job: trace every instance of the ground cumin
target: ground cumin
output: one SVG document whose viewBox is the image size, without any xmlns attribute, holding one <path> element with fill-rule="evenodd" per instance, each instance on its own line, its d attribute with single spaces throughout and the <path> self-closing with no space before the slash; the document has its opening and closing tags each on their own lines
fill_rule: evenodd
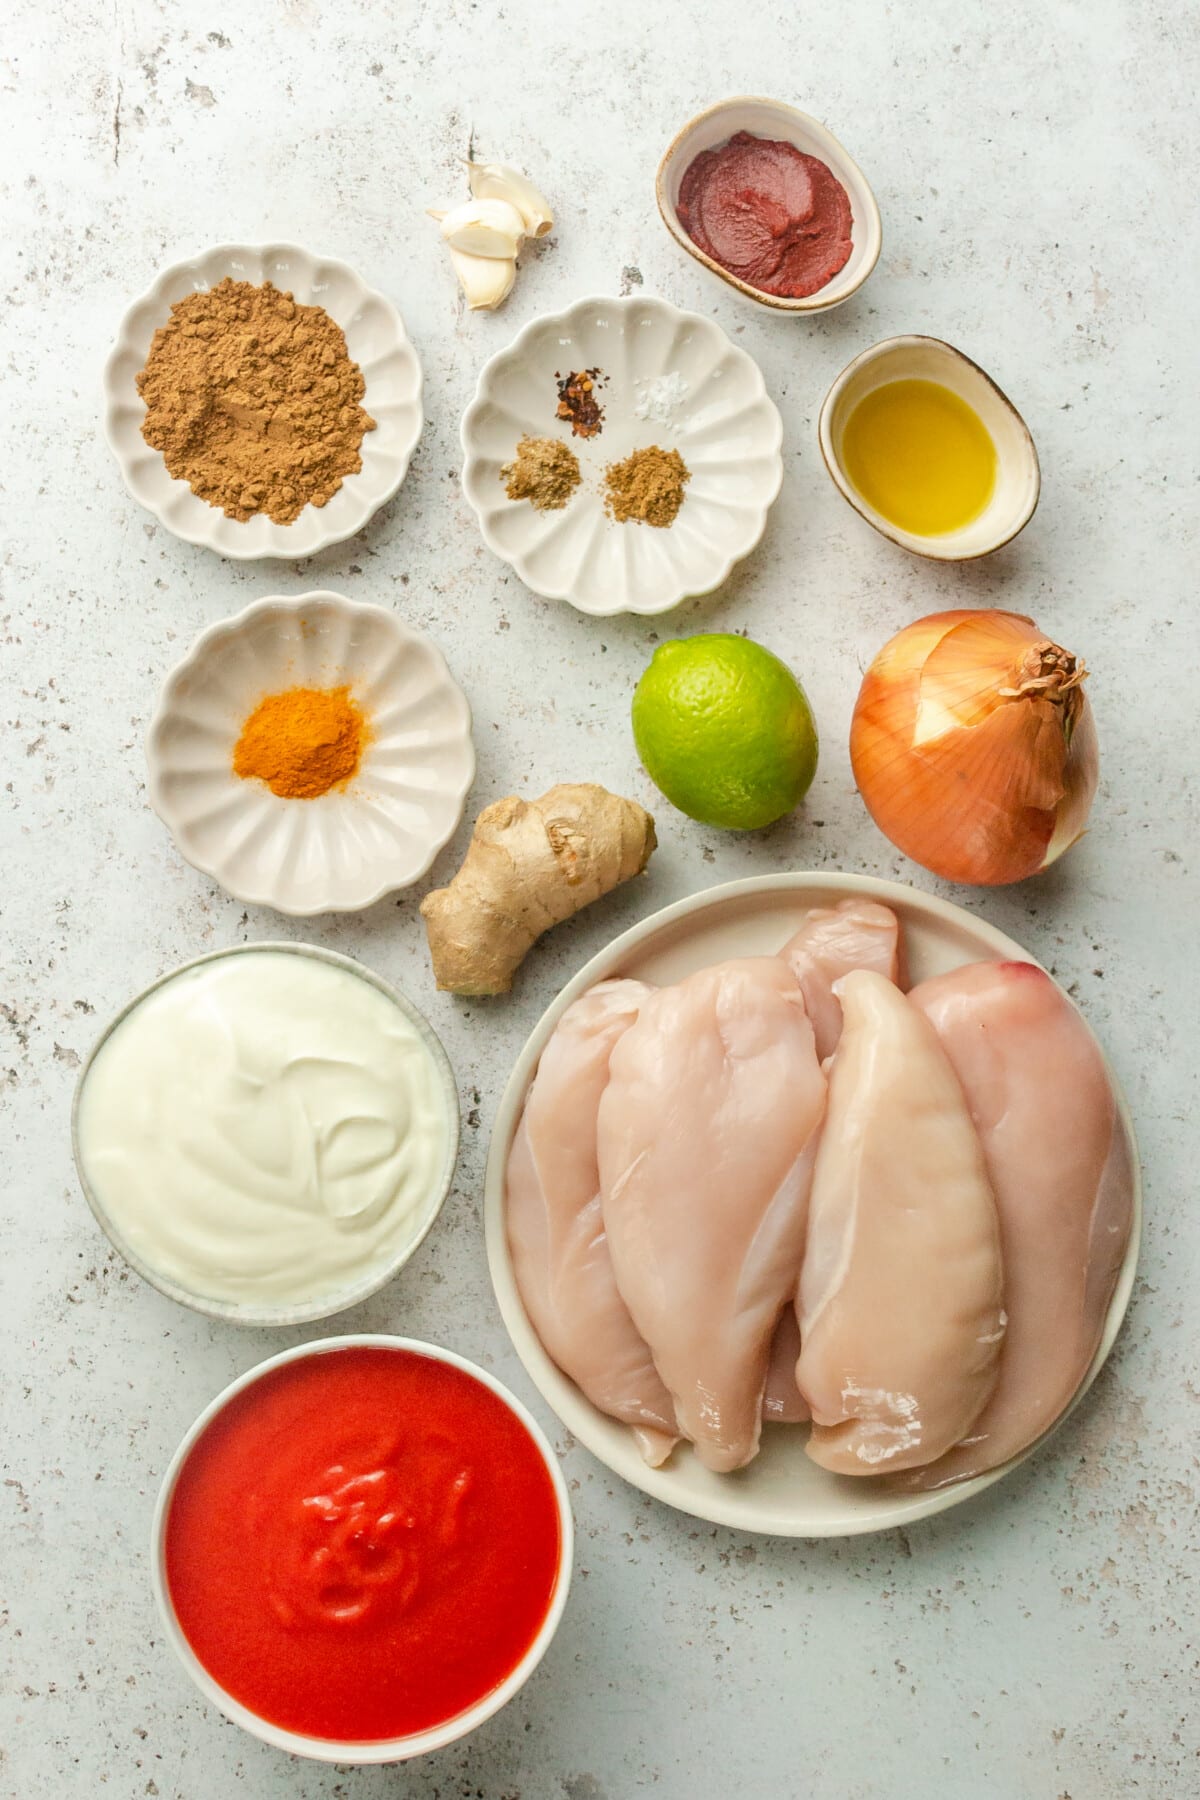
<svg viewBox="0 0 1200 1800">
<path fill-rule="evenodd" d="M 538 510 L 558 510 L 565 507 L 581 478 L 578 460 L 568 445 L 560 439 L 523 436 L 518 442 L 515 460 L 502 466 L 500 473 L 509 498 L 514 500 L 528 499 Z"/>
<path fill-rule="evenodd" d="M 375 422 L 360 405 L 366 388 L 359 366 L 350 360 L 343 331 L 321 307 L 300 305 L 268 281 L 260 286 L 227 278 L 211 290 L 195 292 L 173 304 L 168 322 L 155 333 L 145 368 L 137 375 L 137 387 L 148 409 L 141 430 L 147 443 L 162 452 L 171 476 L 187 482 L 198 496 L 241 522 L 263 512 L 280 525 L 292 522 L 307 505 L 324 506 L 340 487 L 345 476 L 362 469 L 359 445 Z"/>
<path fill-rule="evenodd" d="M 666 451 L 656 445 L 636 450 L 623 460 L 608 465 L 605 470 L 606 510 L 616 522 L 645 522 L 655 527 L 669 527 L 675 520 L 684 499 L 684 486 L 690 479 L 690 472 L 677 451 Z"/>
<path fill-rule="evenodd" d="M 260 779 L 279 797 L 312 799 L 349 780 L 357 771 L 369 736 L 365 716 L 346 685 L 330 689 L 297 687 L 264 697 L 245 721 L 233 754 L 233 768 L 238 777 Z"/>
</svg>

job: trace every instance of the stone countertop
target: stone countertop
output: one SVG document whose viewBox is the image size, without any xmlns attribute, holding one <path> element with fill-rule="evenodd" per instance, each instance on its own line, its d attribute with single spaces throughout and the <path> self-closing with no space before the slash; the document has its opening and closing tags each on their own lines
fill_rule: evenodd
<svg viewBox="0 0 1200 1800">
<path fill-rule="evenodd" d="M 602 9 L 356 0 L 112 0 L 92 8 L 11 0 L 2 43 L 3 353 L 4 974 L 0 1010 L 4 1146 L 0 1793 L 204 1799 L 623 1800 L 634 1794 L 1077 1800 L 1200 1794 L 1194 1717 L 1198 1258 L 1193 1194 L 1197 989 L 1195 351 L 1196 14 L 1181 0 L 1155 7 L 857 3 L 821 11 L 748 0 L 734 9 L 616 0 Z M 497 1371 L 554 1427 L 509 1347 L 489 1291 L 480 1226 L 481 1173 L 497 1095 L 531 1024 L 568 975 L 617 931 L 662 904 L 721 880 L 796 866 L 872 872 L 945 893 L 1017 937 L 1077 996 L 1126 1084 L 1145 1157 L 1146 1228 L 1140 1278 L 1124 1336 L 1090 1397 L 1047 1448 L 983 1499 L 907 1531 L 842 1543 L 785 1543 L 712 1529 L 644 1500 L 556 1432 L 578 1511 L 577 1583 L 554 1650 L 517 1701 L 470 1740 L 407 1770 L 347 1771 L 290 1763 L 204 1708 L 163 1644 L 147 1584 L 147 1533 L 159 1475 L 186 1424 L 233 1374 L 303 1334 L 225 1329 L 175 1307 L 129 1274 L 95 1229 L 73 1179 L 67 1118 L 75 1074 L 99 1026 L 139 985 L 200 950 L 265 937 L 310 938 L 359 957 L 410 993 L 443 1037 L 461 1083 L 465 1151 L 444 1219 L 402 1278 L 338 1325 L 442 1338 Z M 646 876 L 535 949 L 510 1002 L 463 1002 L 435 994 L 413 894 L 355 916 L 304 923 L 244 909 L 183 863 L 145 801 L 142 735 L 162 678 L 201 627 L 264 594 L 319 586 L 391 606 L 436 636 L 472 700 L 480 757 L 473 803 L 594 777 L 655 807 L 662 846 Z M 717 594 L 658 621 L 590 619 L 532 597 L 485 549 L 458 486 L 457 423 L 482 361 L 534 315 L 587 293 L 642 290 L 715 316 L 758 361 L 785 420 L 785 484 L 762 545 Z M 129 500 L 99 431 L 99 373 L 122 309 L 164 264 L 215 241 L 289 239 L 342 256 L 399 303 L 426 369 L 427 429 L 403 492 L 359 537 L 302 565 L 233 565 L 175 540 Z M 861 669 L 893 629 L 937 607 L 995 603 L 1026 611 L 1087 659 L 1104 760 L 1091 834 L 1048 875 L 1009 891 L 954 891 L 892 852 L 853 792 L 845 736 Z M 833 374 L 872 340 L 911 329 L 959 343 L 1013 395 L 1038 439 L 1045 481 L 1040 511 L 1020 540 L 984 564 L 937 569 L 895 550 L 856 519 L 822 472 L 815 415 Z M 779 93 L 825 118 L 870 175 L 885 222 L 881 265 L 855 302 L 809 324 L 768 316 L 737 300 L 671 243 L 653 205 L 653 169 L 673 130 L 712 99 L 737 91 Z M 735 838 L 695 826 L 654 800 L 626 723 L 631 689 L 659 636 L 708 628 L 748 630 L 797 668 L 823 729 L 822 763 L 805 809 L 767 834 Z M 456 196 L 469 142 L 542 180 L 559 216 L 499 315 L 466 315 L 424 207 Z"/>
</svg>

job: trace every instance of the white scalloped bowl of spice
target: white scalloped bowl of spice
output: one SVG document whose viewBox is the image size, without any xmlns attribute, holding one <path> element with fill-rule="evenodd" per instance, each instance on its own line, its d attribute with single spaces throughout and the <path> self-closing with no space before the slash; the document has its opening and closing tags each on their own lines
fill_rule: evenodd
<svg viewBox="0 0 1200 1800">
<path fill-rule="evenodd" d="M 563 313 L 537 318 L 486 365 L 462 424 L 463 486 L 487 544 L 533 591 L 593 615 L 664 613 L 688 596 L 710 593 L 759 542 L 782 481 L 782 423 L 757 366 L 714 322 L 652 297 L 584 299 Z M 652 449 L 680 457 L 687 475 L 672 523 L 659 526 L 634 515 L 619 522 L 607 504 L 612 488 L 607 472 Z M 562 444 L 578 464 L 579 480 L 562 505 L 544 508 L 528 498 L 509 498 L 509 476 L 521 439 Z M 592 372 L 592 395 L 601 419 L 558 417 L 560 383 L 579 372 Z"/>
<path fill-rule="evenodd" d="M 146 739 L 149 799 L 185 859 L 236 898 L 296 916 L 361 909 L 421 879 L 461 820 L 475 771 L 469 704 L 433 640 L 381 607 L 322 590 L 298 597 L 268 597 L 207 629 L 165 681 Z M 296 689 L 344 690 L 363 723 L 362 746 L 354 774 L 313 797 L 293 797 L 273 791 L 267 780 L 235 773 L 235 753 L 247 722 L 266 698 Z"/>
<path fill-rule="evenodd" d="M 306 557 L 356 534 L 401 487 L 422 430 L 422 370 L 398 310 L 343 261 L 314 255 L 294 244 L 222 245 L 167 268 L 126 311 L 104 373 L 104 432 L 131 495 L 175 535 L 235 560 Z M 298 305 L 324 308 L 344 335 L 347 353 L 361 371 L 366 386 L 361 404 L 376 424 L 360 440 L 361 470 L 344 474 L 341 484 L 324 505 L 307 504 L 291 523 L 277 523 L 263 511 L 241 521 L 196 495 L 186 480 L 172 478 L 162 453 L 149 445 L 141 433 L 147 409 L 136 385 L 156 332 L 169 322 L 172 306 L 194 293 L 210 290 L 226 278 L 260 287 L 265 281 L 290 294 Z"/>
</svg>

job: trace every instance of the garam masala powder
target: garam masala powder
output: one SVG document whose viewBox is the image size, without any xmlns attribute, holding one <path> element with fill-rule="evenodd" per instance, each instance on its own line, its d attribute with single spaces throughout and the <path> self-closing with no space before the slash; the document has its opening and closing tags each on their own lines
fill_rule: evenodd
<svg viewBox="0 0 1200 1800">
<path fill-rule="evenodd" d="M 623 460 L 609 464 L 604 470 L 606 510 L 617 523 L 643 522 L 659 529 L 673 524 L 683 502 L 685 485 L 690 479 L 690 472 L 678 452 L 654 445 L 636 450 Z"/>
<path fill-rule="evenodd" d="M 343 331 L 322 307 L 298 305 L 292 295 L 267 282 L 259 286 L 226 278 L 211 290 L 195 292 L 172 304 L 169 322 L 155 332 L 146 364 L 135 381 L 148 410 L 141 426 L 145 442 L 162 453 L 171 477 L 186 481 L 197 496 L 240 522 L 264 512 L 277 524 L 291 523 L 307 505 L 324 506 L 339 489 L 345 476 L 361 470 L 360 444 L 375 422 L 361 405 L 366 386 L 359 366 L 350 359 Z"/>
<path fill-rule="evenodd" d="M 246 719 L 233 753 L 233 770 L 240 778 L 261 780 L 280 798 L 313 799 L 348 781 L 357 773 L 370 733 L 365 716 L 346 685 L 328 689 L 297 687 L 264 697 Z"/>
</svg>

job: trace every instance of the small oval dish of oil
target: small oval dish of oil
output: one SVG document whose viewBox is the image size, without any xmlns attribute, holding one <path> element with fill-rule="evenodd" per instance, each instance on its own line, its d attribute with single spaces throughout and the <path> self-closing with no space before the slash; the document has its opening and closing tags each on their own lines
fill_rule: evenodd
<svg viewBox="0 0 1200 1800">
<path fill-rule="evenodd" d="M 564 313 L 537 318 L 482 369 L 475 398 L 462 419 L 463 486 L 487 544 L 534 592 L 597 616 L 664 613 L 686 597 L 714 591 L 759 541 L 782 482 L 782 422 L 757 366 L 713 321 L 649 296 L 583 299 Z M 630 519 L 618 524 L 605 509 L 606 470 L 649 447 L 681 456 L 688 475 L 677 514 L 666 527 Z M 509 498 L 504 475 L 524 438 L 561 444 L 578 465 L 579 479 L 564 503 L 540 511 L 530 500 Z M 558 410 L 561 381 L 581 372 L 594 382 L 590 394 L 603 417 L 583 419 L 583 431 Z"/>
<path fill-rule="evenodd" d="M 146 739 L 149 800 L 186 860 L 240 900 L 297 916 L 360 910 L 422 878 L 458 825 L 476 771 L 469 704 L 433 641 L 380 606 L 353 602 L 334 592 L 319 591 L 295 597 L 268 597 L 207 629 L 165 681 Z M 347 689 L 364 721 L 365 746 L 353 778 L 312 798 L 281 797 L 262 780 L 234 773 L 234 754 L 244 725 L 265 697 L 297 689 Z"/>
<path fill-rule="evenodd" d="M 104 371 L 104 431 L 131 495 L 176 536 L 235 560 L 306 557 L 357 533 L 402 484 L 423 426 L 421 366 L 397 308 L 341 260 L 314 255 L 297 245 L 277 243 L 263 246 L 221 245 L 167 268 L 126 311 Z M 156 331 L 167 324 L 174 304 L 229 279 L 257 286 L 267 282 L 292 295 L 298 306 L 321 306 L 344 333 L 348 355 L 365 378 L 364 408 L 375 422 L 360 444 L 361 470 L 346 475 L 324 506 L 306 505 L 291 523 L 278 523 L 261 511 L 243 522 L 195 495 L 186 481 L 172 478 L 160 451 L 149 446 L 141 432 L 147 410 L 135 381 L 146 364 Z"/>
<path fill-rule="evenodd" d="M 663 156 L 656 176 L 656 199 L 664 225 L 679 245 L 698 263 L 748 301 L 776 312 L 803 316 L 827 311 L 845 302 L 863 286 L 877 264 L 883 243 L 879 208 L 865 174 L 832 133 L 814 117 L 781 101 L 755 96 L 737 96 L 714 105 L 691 119 L 676 135 Z M 679 212 L 681 190 L 688 171 L 702 154 L 721 149 L 740 133 L 769 142 L 782 143 L 823 163 L 845 192 L 851 211 L 851 252 L 844 264 L 825 284 L 812 293 L 796 297 L 768 292 L 750 283 L 706 253 L 686 229 Z"/>
<path fill-rule="evenodd" d="M 823 402 L 818 425 L 819 444 L 827 470 L 844 499 L 877 531 L 902 547 L 932 560 L 963 561 L 987 555 L 1014 539 L 1034 514 L 1040 494 L 1040 468 L 1032 435 L 1013 403 L 980 367 L 949 343 L 928 336 L 908 335 L 885 340 L 860 354 L 839 374 Z M 895 480 L 888 480 L 887 460 L 892 459 Z"/>
</svg>

